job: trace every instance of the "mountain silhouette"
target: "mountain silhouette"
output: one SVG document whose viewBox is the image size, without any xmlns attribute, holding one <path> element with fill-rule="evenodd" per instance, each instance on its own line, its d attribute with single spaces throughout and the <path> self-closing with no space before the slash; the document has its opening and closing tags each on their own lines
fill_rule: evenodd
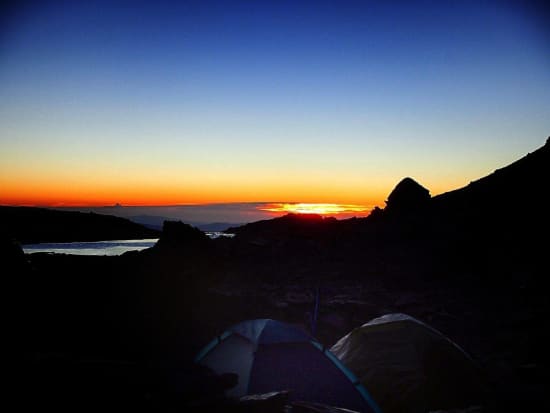
<svg viewBox="0 0 550 413">
<path fill-rule="evenodd" d="M 109 215 L 71 211 L 63 211 L 45 208 L 0 206 L 0 225 L 2 226 L 3 238 L 14 239 L 21 243 L 58 242 L 94 241 L 111 240 L 157 238 L 161 232 L 143 226 L 126 219 Z"/>
<path fill-rule="evenodd" d="M 439 195 L 432 199 L 436 207 L 449 213 L 458 215 L 458 211 L 466 212 L 469 216 L 483 214 L 488 212 L 512 218 L 516 215 L 511 212 L 518 212 L 525 211 L 527 215 L 540 212 L 545 208 L 545 201 L 549 185 L 550 167 L 550 138 L 548 138 L 544 146 L 505 167 L 499 169 L 487 176 L 472 182 L 466 187 Z"/>
</svg>

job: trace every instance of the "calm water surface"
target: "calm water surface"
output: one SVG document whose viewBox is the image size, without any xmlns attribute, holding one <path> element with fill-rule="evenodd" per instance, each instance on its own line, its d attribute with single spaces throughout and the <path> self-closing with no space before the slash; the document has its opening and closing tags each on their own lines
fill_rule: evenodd
<svg viewBox="0 0 550 413">
<path fill-rule="evenodd" d="M 24 253 L 36 253 L 41 252 L 56 253 L 78 255 L 120 255 L 127 251 L 142 250 L 153 246 L 159 239 L 142 239 L 140 240 L 116 240 L 108 241 L 86 242 L 58 243 L 46 243 L 22 245 Z"/>
<path fill-rule="evenodd" d="M 152 247 L 159 239 L 142 239 L 140 240 L 114 240 L 108 241 L 86 242 L 58 243 L 50 243 L 30 244 L 22 245 L 23 251 L 28 254 L 41 252 L 77 255 L 120 255 L 128 251 L 137 251 Z M 211 238 L 227 237 L 231 237 L 234 235 L 216 232 L 207 232 L 206 234 Z"/>
</svg>

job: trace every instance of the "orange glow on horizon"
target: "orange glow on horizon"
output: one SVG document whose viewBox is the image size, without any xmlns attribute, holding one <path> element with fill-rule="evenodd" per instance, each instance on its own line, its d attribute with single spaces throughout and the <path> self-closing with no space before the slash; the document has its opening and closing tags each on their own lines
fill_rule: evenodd
<svg viewBox="0 0 550 413">
<path fill-rule="evenodd" d="M 355 206 L 368 205 L 369 208 L 357 210 L 348 208 L 347 212 L 365 215 L 371 205 L 381 205 L 394 183 L 380 178 L 367 180 L 358 174 L 322 175 L 313 177 L 305 173 L 272 171 L 260 171 L 256 174 L 239 170 L 226 172 L 214 169 L 205 169 L 149 168 L 147 164 L 142 168 L 123 166 L 116 168 L 108 164 L 96 169 L 90 163 L 74 164 L 61 162 L 57 163 L 33 164 L 0 165 L 0 204 L 51 207 L 94 207 L 115 205 L 136 206 L 202 205 L 206 204 L 275 202 L 294 204 L 298 202 L 314 204 L 318 203 Z M 321 214 L 337 214 L 342 211 L 331 211 L 325 208 Z M 264 211 L 268 213 L 277 211 Z"/>
<path fill-rule="evenodd" d="M 388 191 L 384 182 L 377 181 L 376 186 L 368 187 L 362 183 L 349 179 L 345 186 L 336 181 L 322 180 L 311 182 L 307 180 L 301 181 L 279 178 L 257 180 L 247 177 L 234 181 L 222 175 L 214 179 L 191 178 L 189 174 L 182 174 L 183 178 L 175 179 L 159 179 L 155 176 L 143 176 L 136 174 L 129 180 L 123 175 L 111 174 L 105 175 L 97 173 L 93 176 L 93 180 L 77 171 L 41 174 L 30 169 L 26 171 L 17 170 L 0 175 L 0 205 L 7 205 L 54 207 L 91 207 L 112 206 L 118 204 L 125 206 L 162 206 L 220 204 L 229 203 L 254 203 L 263 202 L 271 204 L 264 212 L 273 214 L 288 212 L 304 213 L 308 212 L 334 216 L 344 214 L 367 215 L 374 205 L 382 205 Z"/>
<path fill-rule="evenodd" d="M 169 185 L 159 186 L 146 182 L 139 185 L 133 182 L 127 184 L 114 180 L 110 183 L 100 182 L 94 183 L 66 180 L 46 180 L 35 182 L 28 180 L 0 180 L 1 191 L 0 196 L 0 205 L 55 207 L 96 207 L 120 204 L 124 206 L 146 206 L 197 205 L 231 203 L 253 203 L 278 199 L 299 199 L 301 203 L 284 201 L 277 203 L 270 203 L 264 211 L 274 213 L 294 212 L 299 213 L 315 213 L 323 215 L 333 215 L 346 214 L 367 215 L 374 205 L 383 205 L 383 196 L 374 191 L 369 198 L 357 197 L 349 191 L 336 189 L 329 187 L 324 190 L 316 188 L 308 192 L 301 186 L 284 185 L 258 187 L 250 185 L 238 188 L 228 185 L 192 185 L 173 186 Z"/>
<path fill-rule="evenodd" d="M 272 204 L 268 204 L 259 208 L 260 210 L 269 212 L 286 213 L 307 214 L 330 215 L 346 215 L 365 216 L 369 214 L 372 208 L 362 205 L 339 204 L 331 203 L 274 203 Z"/>
</svg>

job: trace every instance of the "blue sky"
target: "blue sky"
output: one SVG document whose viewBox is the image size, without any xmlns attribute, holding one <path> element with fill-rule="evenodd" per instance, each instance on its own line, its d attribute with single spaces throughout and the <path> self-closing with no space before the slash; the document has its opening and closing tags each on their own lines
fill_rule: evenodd
<svg viewBox="0 0 550 413">
<path fill-rule="evenodd" d="M 6 189 L 0 203 L 50 205 L 99 204 L 169 204 L 274 201 L 336 202 L 378 205 L 403 176 L 412 176 L 436 194 L 455 189 L 540 147 L 550 133 L 550 28 L 544 2 L 477 1 L 473 2 L 344 2 L 167 2 L 47 1 L 19 3 L 3 9 L 0 36 L 0 184 Z"/>
</svg>

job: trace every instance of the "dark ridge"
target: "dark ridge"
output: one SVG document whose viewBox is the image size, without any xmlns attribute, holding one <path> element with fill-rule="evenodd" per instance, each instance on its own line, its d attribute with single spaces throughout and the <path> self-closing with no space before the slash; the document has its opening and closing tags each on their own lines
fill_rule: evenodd
<svg viewBox="0 0 550 413">
<path fill-rule="evenodd" d="M 239 239 L 251 238 L 260 236 L 272 239 L 286 238 L 291 236 L 296 237 L 313 236 L 319 231 L 337 223 L 336 218 L 330 217 L 325 218 L 317 214 L 296 214 L 290 213 L 284 216 L 272 219 L 259 221 L 243 225 L 244 226 L 228 228 L 225 232 L 236 234 Z"/>
<path fill-rule="evenodd" d="M 4 238 L 17 240 L 21 243 L 59 242 L 78 242 L 127 239 L 157 238 L 159 234 L 157 230 L 150 229 L 126 219 L 118 217 L 93 213 L 85 213 L 73 211 L 62 211 L 44 208 L 0 206 L 0 223 Z"/>
<path fill-rule="evenodd" d="M 453 230 L 468 231 L 472 234 L 476 233 L 491 234 L 495 239 L 502 241 L 501 237 L 494 234 L 501 234 L 507 239 L 513 239 L 514 243 L 521 242 L 535 242 L 534 233 L 544 233 L 548 228 L 548 218 L 547 205 L 550 170 L 550 145 L 547 139 L 544 146 L 505 167 L 498 169 L 491 174 L 475 181 L 460 189 L 442 194 L 433 198 L 431 216 L 433 221 Z"/>
<path fill-rule="evenodd" d="M 530 207 L 539 206 L 533 201 L 544 197 L 548 187 L 548 178 L 550 170 L 550 138 L 548 138 L 544 146 L 540 148 L 507 166 L 496 170 L 491 174 L 472 182 L 465 187 L 439 195 L 433 198 L 437 205 L 453 207 L 451 203 L 458 203 L 454 207 L 474 206 L 470 201 L 476 201 L 475 207 L 482 207 L 487 204 L 498 204 L 505 200 L 507 205 L 511 202 L 523 202 Z M 510 199 L 511 195 L 515 199 Z"/>
</svg>

